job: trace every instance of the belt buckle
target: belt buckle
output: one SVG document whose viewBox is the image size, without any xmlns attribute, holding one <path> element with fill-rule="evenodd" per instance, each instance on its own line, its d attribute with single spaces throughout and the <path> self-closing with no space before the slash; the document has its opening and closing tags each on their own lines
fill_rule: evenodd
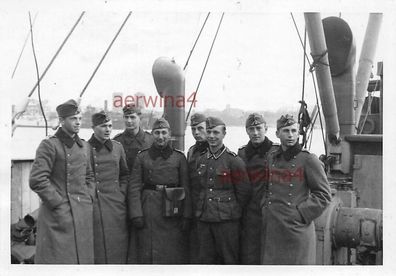
<svg viewBox="0 0 396 276">
<path fill-rule="evenodd" d="M 157 191 L 165 190 L 163 189 L 167 186 L 163 185 L 157 185 L 155 186 Z"/>
</svg>

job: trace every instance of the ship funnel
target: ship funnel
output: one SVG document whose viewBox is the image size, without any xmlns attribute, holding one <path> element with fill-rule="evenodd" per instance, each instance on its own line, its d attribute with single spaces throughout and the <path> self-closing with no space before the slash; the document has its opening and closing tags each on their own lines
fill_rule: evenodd
<svg viewBox="0 0 396 276">
<path fill-rule="evenodd" d="M 356 52 L 356 48 L 354 38 L 351 30 L 348 24 L 342 19 L 338 17 L 328 17 L 323 20 L 323 25 L 328 53 L 330 69 L 335 97 L 341 137 L 356 133 L 354 110 L 353 111 L 355 92 L 355 78 L 356 74 L 355 70 Z"/>
<path fill-rule="evenodd" d="M 180 66 L 172 59 L 165 57 L 161 57 L 156 59 L 153 65 L 152 70 L 154 81 L 157 91 L 161 98 L 159 104 L 159 105 L 164 107 L 164 113 L 163 117 L 168 121 L 171 127 L 172 137 L 172 146 L 177 149 L 184 151 L 185 118 L 185 76 Z"/>
<path fill-rule="evenodd" d="M 320 15 L 320 13 L 305 13 L 304 16 L 311 50 L 311 54 L 314 59 L 315 71 L 324 115 L 326 124 L 326 130 L 329 141 L 333 144 L 338 142 L 340 130 L 338 120 L 336 105 L 333 89 L 333 84 L 331 79 L 327 49 L 323 27 Z"/>
</svg>

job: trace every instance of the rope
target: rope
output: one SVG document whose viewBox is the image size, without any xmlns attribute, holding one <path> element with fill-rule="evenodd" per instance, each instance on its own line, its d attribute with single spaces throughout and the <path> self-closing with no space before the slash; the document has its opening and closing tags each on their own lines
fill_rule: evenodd
<svg viewBox="0 0 396 276">
<path fill-rule="evenodd" d="M 314 77 L 313 71 L 310 71 L 313 83 L 315 94 L 316 100 L 316 104 L 318 108 L 318 111 L 320 123 L 321 127 L 322 137 L 323 142 L 326 156 L 327 156 L 327 146 L 325 140 L 325 136 L 324 132 L 322 116 L 321 114 L 319 102 L 318 93 L 315 80 L 315 75 Z M 307 61 L 311 68 L 312 65 L 309 60 L 309 58 L 307 54 L 306 53 L 302 39 L 296 23 L 294 18 L 293 13 L 290 13 L 297 33 L 302 47 L 304 52 L 304 55 L 307 60 Z"/>
<path fill-rule="evenodd" d="M 79 96 L 81 98 L 82 96 L 85 92 L 89 85 L 96 73 L 103 61 L 115 41 L 126 23 L 130 16 L 132 12 L 129 12 L 127 16 L 121 26 L 113 39 L 102 57 L 98 64 L 93 73 L 86 84 Z"/>
<path fill-rule="evenodd" d="M 192 108 L 192 104 L 195 102 L 196 96 L 198 92 L 199 87 L 205 72 L 210 56 L 215 42 L 217 38 L 218 33 L 224 16 L 224 12 L 223 12 L 218 25 L 214 38 L 212 42 L 211 47 L 208 54 L 204 67 L 199 80 L 197 87 L 195 91 L 194 96 L 192 101 L 186 118 L 186 122 L 187 122 Z"/>
<path fill-rule="evenodd" d="M 206 24 L 208 17 L 209 19 L 210 12 L 208 12 L 208 13 L 203 24 L 197 37 L 191 50 L 187 60 L 183 69 L 184 72 L 187 66 L 194 49 L 204 28 Z"/>
<path fill-rule="evenodd" d="M 366 122 L 368 115 L 369 114 L 371 113 L 371 106 L 373 98 L 372 96 L 372 92 L 369 92 L 369 99 L 367 103 L 368 104 L 367 107 L 366 113 L 363 121 L 360 127 L 358 134 L 361 134 L 364 128 L 364 126 Z M 378 83 L 377 81 L 375 87 L 373 91 L 376 91 L 378 86 L 379 81 Z"/>
<path fill-rule="evenodd" d="M 61 50 L 76 27 L 85 13 L 86 12 L 82 12 L 80 16 L 62 43 L 53 57 L 50 62 L 47 66 L 43 73 L 40 77 L 38 81 L 35 85 L 30 92 L 28 96 L 29 97 L 33 94 L 38 85 L 38 84 L 43 78 L 54 61 Z"/>
<path fill-rule="evenodd" d="M 33 54 L 35 64 L 36 74 L 38 80 L 37 83 L 38 95 L 40 106 L 41 111 L 45 122 L 45 126 L 46 136 L 48 136 L 48 125 L 47 121 L 42 104 L 41 96 L 40 83 L 40 76 L 39 72 L 37 59 L 35 51 L 33 35 L 33 29 L 30 11 L 29 13 L 30 32 L 31 39 L 31 43 Z"/>
<path fill-rule="evenodd" d="M 16 64 L 12 73 L 11 79 L 13 79 L 14 76 L 18 66 L 23 53 L 28 40 L 30 36 L 30 28 L 29 30 L 26 37 L 24 42 L 20 53 L 17 60 Z M 36 11 L 36 13 L 33 20 L 32 26 L 34 26 L 35 21 L 38 13 Z"/>
<path fill-rule="evenodd" d="M 319 64 L 322 65 L 329 66 L 329 64 L 323 62 L 322 60 L 323 56 L 324 58 L 328 52 L 327 48 L 322 54 L 318 54 L 318 55 L 311 54 L 312 58 L 313 58 L 313 62 L 310 66 L 309 72 L 310 70 L 311 74 Z"/>
</svg>

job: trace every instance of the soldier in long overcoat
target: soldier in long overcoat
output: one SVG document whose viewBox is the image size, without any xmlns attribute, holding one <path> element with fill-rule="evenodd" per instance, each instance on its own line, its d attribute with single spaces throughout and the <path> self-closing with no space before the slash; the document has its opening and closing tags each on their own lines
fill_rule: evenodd
<svg viewBox="0 0 396 276">
<path fill-rule="evenodd" d="M 188 263 L 188 228 L 191 218 L 191 205 L 188 180 L 188 172 L 186 159 L 183 153 L 170 147 L 170 125 L 165 119 L 161 118 L 154 122 L 152 129 L 154 140 L 153 145 L 148 149 L 139 152 L 135 161 L 131 177 L 130 189 L 128 193 L 129 215 L 132 224 L 138 228 L 138 262 L 145 264 L 177 264 Z M 166 194 L 166 188 L 173 188 L 176 187 L 183 187 L 185 191 L 185 197 L 183 201 L 183 211 L 178 209 L 179 216 L 165 216 L 164 201 Z"/>
<path fill-rule="evenodd" d="M 153 139 L 151 134 L 143 130 L 140 125 L 141 117 L 141 112 L 139 107 L 134 105 L 126 105 L 123 109 L 123 115 L 125 126 L 125 131 L 116 135 L 113 139 L 121 143 L 125 151 L 126 157 L 127 162 L 129 171 L 132 172 L 133 165 L 137 155 L 140 150 L 146 149 L 150 147 L 153 143 Z M 136 228 L 132 225 L 130 225 L 129 230 L 129 238 L 128 261 L 129 264 L 137 264 L 137 239 Z"/>
<path fill-rule="evenodd" d="M 96 181 L 94 203 L 94 249 L 95 263 L 100 264 L 124 264 L 127 262 L 128 240 L 127 211 L 126 194 L 129 181 L 129 173 L 124 150 L 121 143 L 110 139 L 112 124 L 111 118 L 103 111 L 92 115 L 92 126 L 94 133 L 88 142 L 89 142 L 91 150 L 91 162 Z"/>
<path fill-rule="evenodd" d="M 41 200 L 38 218 L 35 264 L 90 264 L 94 262 L 92 215 L 93 176 L 89 160 L 89 151 L 87 143 L 79 138 L 77 134 L 81 124 L 81 115 L 77 104 L 74 100 L 70 100 L 56 108 L 60 120 L 61 126 L 53 136 L 42 141 L 38 147 L 31 171 L 29 183 L 32 190 L 36 192 Z"/>
<path fill-rule="evenodd" d="M 206 118 L 204 114 L 198 113 L 194 113 L 191 117 L 190 123 L 191 131 L 196 143 L 190 147 L 187 153 L 187 159 L 189 175 L 189 179 L 191 188 L 191 194 L 192 202 L 198 202 L 199 194 L 199 177 L 198 173 L 196 169 L 196 162 L 198 157 L 207 150 L 208 146 L 206 139 Z M 190 233 L 190 263 L 195 264 L 199 263 L 199 246 L 198 242 L 197 221 L 194 217 Z M 193 210 L 193 214 L 195 212 L 195 208 L 193 204 Z"/>
<path fill-rule="evenodd" d="M 196 163 L 199 180 L 198 186 L 193 188 L 198 190 L 199 195 L 194 203 L 195 216 L 198 221 L 197 226 L 199 249 L 199 262 L 205 264 L 239 264 L 239 248 L 240 220 L 243 210 L 246 206 L 250 198 L 251 192 L 251 186 L 246 171 L 245 165 L 241 158 L 231 151 L 223 144 L 223 140 L 226 134 L 226 127 L 224 123 L 221 119 L 209 116 L 206 120 L 207 139 L 209 146 L 208 150 L 201 154 L 198 158 Z"/>
<path fill-rule="evenodd" d="M 266 159 L 268 152 L 272 151 L 276 148 L 271 140 L 266 137 L 267 125 L 262 115 L 257 113 L 253 113 L 248 116 L 245 125 L 246 131 L 249 137 L 249 141 L 247 145 L 243 146 L 238 150 L 238 154 L 246 164 L 246 169 L 252 188 L 252 197 L 242 217 L 241 242 L 241 264 L 259 265 L 260 261 L 261 247 L 260 249 L 261 228 L 262 218 L 260 204 L 262 198 L 265 193 L 265 188 L 268 178 L 268 167 Z"/>
<path fill-rule="evenodd" d="M 298 125 L 291 115 L 281 116 L 277 123 L 277 129 L 276 134 L 282 144 L 277 151 L 272 152 L 268 155 L 269 173 L 268 189 L 265 196 L 262 200 L 262 207 L 263 223 L 262 227 L 261 264 L 305 264 L 315 264 L 316 246 L 315 226 L 313 220 L 321 215 L 331 200 L 330 188 L 324 170 L 323 165 L 316 156 L 301 148 L 298 142 Z"/>
</svg>

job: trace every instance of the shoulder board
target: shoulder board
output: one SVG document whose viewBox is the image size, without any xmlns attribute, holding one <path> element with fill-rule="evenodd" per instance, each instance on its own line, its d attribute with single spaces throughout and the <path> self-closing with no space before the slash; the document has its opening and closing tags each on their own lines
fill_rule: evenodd
<svg viewBox="0 0 396 276">
<path fill-rule="evenodd" d="M 120 137 L 123 133 L 122 131 L 121 133 L 119 133 L 112 138 L 114 139 Z"/>
<path fill-rule="evenodd" d="M 45 138 L 45 139 L 58 138 L 54 135 L 50 135 Z"/>
<path fill-rule="evenodd" d="M 275 143 L 275 142 L 271 145 L 274 146 L 278 146 L 279 148 L 280 144 L 281 143 Z"/>
<path fill-rule="evenodd" d="M 184 155 L 184 152 L 178 149 L 176 149 L 174 148 L 173 150 L 183 155 Z"/>
<path fill-rule="evenodd" d="M 237 149 L 240 150 L 244 149 L 247 145 L 244 145 L 240 147 Z"/>
<path fill-rule="evenodd" d="M 230 154 L 235 157 L 237 156 L 237 154 L 227 148 L 226 147 L 226 152 Z"/>
<path fill-rule="evenodd" d="M 116 144 L 120 144 L 120 145 L 122 144 L 118 141 L 113 139 L 110 140 Z M 114 138 L 115 138 L 115 137 L 114 136 Z"/>
<path fill-rule="evenodd" d="M 301 149 L 301 152 L 304 152 L 310 154 L 310 152 L 306 149 Z"/>
<path fill-rule="evenodd" d="M 200 152 L 200 155 L 203 155 L 207 153 L 208 151 L 207 147 L 204 151 Z"/>
<path fill-rule="evenodd" d="M 146 131 L 143 132 L 148 135 L 152 135 L 150 132 Z"/>
<path fill-rule="evenodd" d="M 141 153 L 148 150 L 150 148 L 146 148 L 144 149 L 143 149 L 139 151 L 138 152 L 139 155 Z"/>
</svg>

